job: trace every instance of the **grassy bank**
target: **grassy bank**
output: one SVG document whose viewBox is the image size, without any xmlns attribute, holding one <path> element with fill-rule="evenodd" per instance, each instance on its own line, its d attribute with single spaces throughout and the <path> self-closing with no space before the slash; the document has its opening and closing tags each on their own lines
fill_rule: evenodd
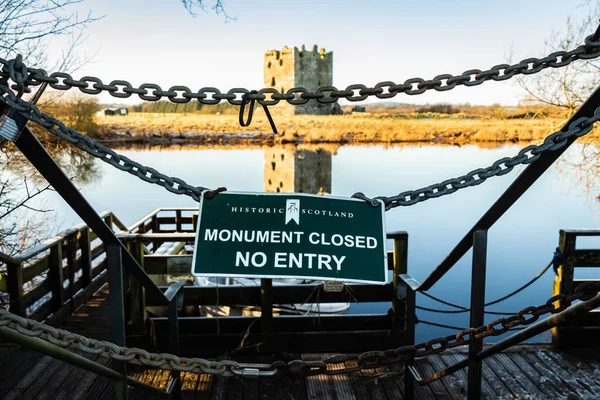
<svg viewBox="0 0 600 400">
<path fill-rule="evenodd" d="M 376 142 L 382 143 L 401 142 L 432 142 L 457 143 L 538 141 L 560 127 L 562 120 L 549 118 L 535 119 L 459 118 L 440 115 L 433 115 L 417 118 L 394 115 L 370 114 L 358 114 L 338 116 L 291 116 L 275 115 L 274 119 L 281 136 L 274 138 L 267 120 L 264 114 L 257 112 L 250 127 L 244 128 L 239 125 L 237 115 L 165 114 L 133 113 L 127 116 L 98 117 L 96 122 L 100 125 L 100 138 L 142 142 L 151 139 L 184 139 L 208 143 L 231 142 L 258 142 L 353 143 Z"/>
</svg>

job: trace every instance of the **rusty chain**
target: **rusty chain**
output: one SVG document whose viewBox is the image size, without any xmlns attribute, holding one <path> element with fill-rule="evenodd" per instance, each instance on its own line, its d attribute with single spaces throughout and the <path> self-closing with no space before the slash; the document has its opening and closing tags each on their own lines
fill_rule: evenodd
<svg viewBox="0 0 600 400">
<path fill-rule="evenodd" d="M 392 98 L 401 93 L 409 95 L 419 95 L 429 90 L 434 90 L 439 92 L 451 90 L 458 86 L 476 86 L 488 81 L 505 81 L 517 75 L 531 75 L 548 68 L 558 68 L 566 66 L 575 61 L 593 59 L 600 56 L 600 41 L 594 34 L 585 38 L 585 43 L 572 50 L 554 52 L 543 58 L 526 58 L 515 64 L 498 64 L 487 70 L 471 69 L 457 75 L 447 74 L 438 75 L 429 80 L 417 77 L 405 80 L 401 85 L 390 81 L 379 82 L 371 88 L 361 84 L 353 84 L 340 91 L 335 86 L 322 86 L 314 91 L 301 87 L 294 87 L 283 93 L 274 88 L 264 88 L 255 92 L 244 88 L 234 88 L 224 93 L 213 87 L 204 87 L 194 93 L 188 86 L 177 85 L 165 90 L 155 83 L 145 83 L 136 88 L 127 80 L 114 80 L 105 85 L 99 77 L 87 76 L 75 80 L 69 73 L 57 72 L 49 74 L 44 70 L 35 68 L 24 69 L 20 63 L 0 58 L 0 81 L 10 78 L 26 87 L 37 86 L 47 82 L 55 90 L 67 90 L 75 88 L 86 94 L 96 95 L 106 91 L 115 98 L 128 98 L 135 93 L 141 99 L 147 101 L 157 101 L 165 98 L 174 103 L 187 103 L 195 99 L 202 104 L 217 104 L 224 100 L 234 105 L 244 105 L 244 99 L 253 100 L 264 106 L 273 106 L 284 100 L 293 105 L 303 105 L 312 100 L 325 104 L 333 103 L 342 98 L 352 102 L 362 101 L 372 96 L 382 99 Z"/>
<path fill-rule="evenodd" d="M 137 365 L 175 371 L 213 374 L 228 376 L 234 375 L 255 376 L 272 376 L 279 373 L 298 376 L 335 375 L 357 372 L 366 369 L 373 369 L 393 363 L 406 361 L 441 353 L 447 349 L 469 344 L 473 341 L 506 333 L 512 328 L 522 325 L 529 325 L 538 320 L 540 316 L 549 313 L 553 314 L 566 310 L 575 300 L 586 301 L 592 299 L 600 292 L 600 282 L 582 284 L 570 295 L 561 294 L 553 296 L 540 306 L 529 306 L 510 317 L 497 319 L 477 328 L 468 328 L 453 335 L 437 338 L 420 344 L 404 346 L 384 351 L 371 351 L 360 354 L 344 354 L 333 356 L 317 362 L 298 360 L 288 362 L 278 361 L 268 364 L 247 364 L 229 360 L 214 361 L 198 358 L 179 357 L 168 353 L 152 353 L 142 349 L 122 347 L 106 341 L 97 340 L 46 325 L 36 321 L 18 316 L 0 308 L 0 327 L 5 327 L 31 337 L 36 337 L 63 348 L 71 348 L 110 359 L 126 362 Z M 346 366 L 347 362 L 353 362 L 354 366 Z"/>
</svg>

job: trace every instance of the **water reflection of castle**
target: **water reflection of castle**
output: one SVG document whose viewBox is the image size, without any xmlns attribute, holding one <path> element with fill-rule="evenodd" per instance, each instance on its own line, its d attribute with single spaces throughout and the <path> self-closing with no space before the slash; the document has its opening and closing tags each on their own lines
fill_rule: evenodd
<svg viewBox="0 0 600 400">
<path fill-rule="evenodd" d="M 332 154 L 324 149 L 313 150 L 297 149 L 293 147 L 288 148 L 284 147 L 273 147 L 264 150 L 264 188 L 265 192 L 285 192 L 308 193 L 314 194 L 321 193 L 331 193 L 331 166 Z"/>
</svg>

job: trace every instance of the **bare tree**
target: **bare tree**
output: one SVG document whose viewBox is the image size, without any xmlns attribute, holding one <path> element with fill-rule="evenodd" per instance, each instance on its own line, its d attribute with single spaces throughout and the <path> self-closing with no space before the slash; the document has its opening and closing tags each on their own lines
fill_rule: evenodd
<svg viewBox="0 0 600 400">
<path fill-rule="evenodd" d="M 600 83 L 600 60 L 580 60 L 561 68 L 549 68 L 532 77 L 522 76 L 517 77 L 518 84 L 528 93 L 525 102 L 544 105 L 557 111 L 565 118 L 570 117 Z M 582 19 L 567 18 L 563 29 L 553 31 L 546 43 L 548 53 L 556 51 L 571 51 L 583 43 L 586 37 L 595 31 L 598 25 L 600 16 L 600 4 L 595 1 L 587 1 L 580 5 L 586 16 Z"/>
<path fill-rule="evenodd" d="M 207 5 L 207 0 L 180 0 L 183 5 L 188 12 L 193 16 L 197 16 L 196 10 L 200 10 L 207 13 L 209 9 L 213 11 L 218 15 L 223 15 L 225 18 L 225 22 L 229 22 L 237 20 L 237 17 L 232 17 L 226 12 L 223 0 L 216 0 L 212 1 L 212 5 Z"/>
<path fill-rule="evenodd" d="M 0 53 L 5 57 L 12 57 L 20 53 L 29 66 L 52 67 L 44 64 L 48 61 L 46 56 L 49 40 L 58 36 L 68 35 L 72 38 L 67 48 L 64 52 L 58 66 L 73 68 L 75 57 L 73 50 L 81 40 L 83 30 L 91 23 L 98 19 L 89 12 L 81 17 L 74 7 L 84 0 L 1 0 L 0 5 Z"/>
</svg>

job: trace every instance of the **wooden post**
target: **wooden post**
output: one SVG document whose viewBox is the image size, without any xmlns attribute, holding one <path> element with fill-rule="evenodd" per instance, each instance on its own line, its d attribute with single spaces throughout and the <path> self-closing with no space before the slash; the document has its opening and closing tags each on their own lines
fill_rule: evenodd
<svg viewBox="0 0 600 400">
<path fill-rule="evenodd" d="M 55 244 L 50 250 L 49 260 L 49 269 L 47 278 L 49 282 L 52 294 L 52 300 L 51 298 L 53 312 L 55 312 L 62 308 L 64 304 L 63 289 L 63 283 L 64 283 L 62 262 L 63 258 L 62 251 L 62 240 Z"/>
<path fill-rule="evenodd" d="M 121 249 L 118 245 L 111 244 L 106 247 L 106 255 L 108 272 L 109 288 L 109 301 L 111 317 L 111 342 L 119 346 L 125 346 L 126 342 L 123 288 L 122 256 Z M 119 400 L 127 398 L 127 386 L 124 382 L 118 381 L 113 381 L 114 397 Z M 111 360 L 111 368 L 119 373 L 124 377 L 127 377 L 127 363 L 123 361 Z"/>
<path fill-rule="evenodd" d="M 484 324 L 485 285 L 486 279 L 487 243 L 487 230 L 475 230 L 473 237 L 473 258 L 472 269 L 471 292 L 471 298 L 470 327 L 475 328 Z M 479 339 L 470 343 L 469 348 L 468 377 L 468 384 L 467 395 L 468 399 L 481 399 L 482 368 L 482 361 L 474 358 L 483 348 L 483 339 Z"/>
<path fill-rule="evenodd" d="M 22 265 L 21 263 L 7 263 L 7 282 L 10 305 L 8 310 L 12 313 L 26 318 L 26 309 L 22 301 L 23 295 L 23 288 Z"/>
<path fill-rule="evenodd" d="M 182 230 L 182 213 L 180 209 L 176 210 L 176 230 L 177 232 L 181 232 Z"/>
<path fill-rule="evenodd" d="M 87 227 L 80 232 L 79 242 L 79 246 L 81 250 L 80 264 L 82 272 L 81 281 L 82 279 L 82 288 L 86 287 L 90 284 L 91 280 L 92 268 L 91 251 L 90 236 L 90 229 Z"/>
<path fill-rule="evenodd" d="M 130 316 L 129 335 L 143 335 L 145 331 L 146 312 L 145 311 L 145 290 L 138 280 L 130 276 L 129 281 L 129 298 L 130 302 L 129 306 Z M 143 245 L 141 241 L 137 240 L 129 243 L 129 249 L 132 255 L 142 268 L 144 270 L 144 256 Z"/>
<path fill-rule="evenodd" d="M 273 332 L 273 320 L 272 297 L 272 279 L 267 279 L 263 278 L 261 281 L 261 324 L 264 342 L 268 343 L 266 335 L 267 336 Z"/>
<path fill-rule="evenodd" d="M 565 255 L 562 263 L 558 268 L 557 274 L 555 277 L 553 288 L 553 295 L 564 294 L 571 294 L 573 291 L 573 286 L 575 259 L 572 255 L 576 247 L 576 235 L 572 233 L 560 230 L 559 235 L 559 252 Z M 559 326 L 552 328 L 552 344 L 558 348 L 562 345 Z M 555 306 L 563 306 L 563 303 L 559 301 Z"/>
<path fill-rule="evenodd" d="M 69 299 L 72 301 L 75 294 L 74 286 L 76 267 L 77 240 L 77 232 L 67 238 L 66 254 L 67 262 L 67 277 L 69 280 L 69 288 L 68 286 Z M 72 302 L 70 306 L 72 307 Z"/>
<path fill-rule="evenodd" d="M 392 311 L 391 313 L 392 319 L 392 332 L 400 342 L 402 333 L 405 329 L 405 324 L 407 316 L 407 299 L 399 297 L 400 285 L 403 284 L 400 277 L 401 274 L 407 274 L 407 257 L 408 235 L 404 232 L 398 232 L 390 235 L 393 237 L 393 283 Z"/>
</svg>

